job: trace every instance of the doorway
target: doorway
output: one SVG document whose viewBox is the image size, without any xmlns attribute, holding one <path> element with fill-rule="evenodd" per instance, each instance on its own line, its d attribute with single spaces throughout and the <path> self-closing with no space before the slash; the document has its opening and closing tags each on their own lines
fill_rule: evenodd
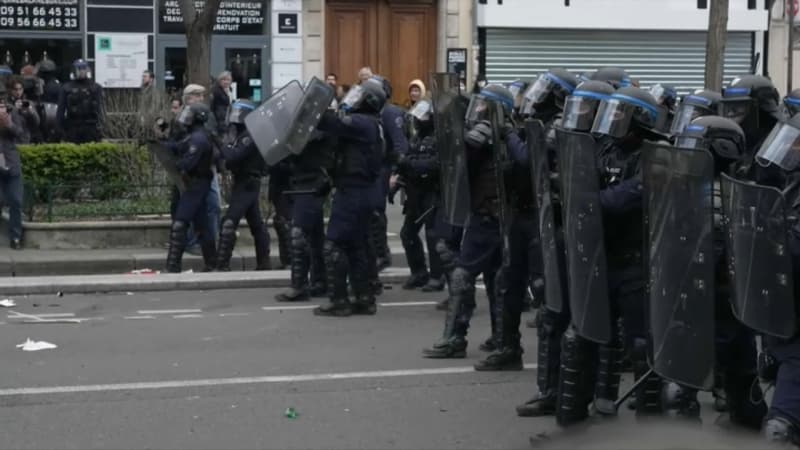
<svg viewBox="0 0 800 450">
<path fill-rule="evenodd" d="M 437 9 L 435 0 L 384 0 L 370 1 L 346 0 L 328 0 L 326 4 L 326 71 L 336 73 L 341 84 L 352 84 L 356 82 L 359 68 L 369 66 L 377 73 L 389 79 L 393 86 L 393 102 L 401 104 L 408 98 L 407 87 L 412 80 L 420 79 L 427 83 L 430 72 L 435 70 L 437 39 L 436 31 Z"/>
</svg>

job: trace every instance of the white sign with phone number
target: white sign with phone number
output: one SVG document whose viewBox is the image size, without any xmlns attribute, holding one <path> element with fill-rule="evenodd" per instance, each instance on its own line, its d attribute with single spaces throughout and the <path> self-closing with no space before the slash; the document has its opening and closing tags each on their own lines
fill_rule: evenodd
<svg viewBox="0 0 800 450">
<path fill-rule="evenodd" d="M 140 88 L 142 73 L 148 69 L 148 43 L 147 34 L 104 33 L 95 35 L 95 80 L 102 86 L 106 88 Z"/>
</svg>

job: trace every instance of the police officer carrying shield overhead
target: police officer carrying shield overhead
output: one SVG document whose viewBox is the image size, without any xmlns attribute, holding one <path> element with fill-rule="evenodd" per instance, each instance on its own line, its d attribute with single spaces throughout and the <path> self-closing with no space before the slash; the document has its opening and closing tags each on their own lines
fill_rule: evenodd
<svg viewBox="0 0 800 450">
<path fill-rule="evenodd" d="M 233 183 L 229 206 L 222 220 L 217 253 L 217 269 L 221 271 L 231 271 L 230 263 L 236 240 L 236 235 L 239 223 L 242 217 L 246 219 L 255 244 L 256 260 L 256 270 L 270 270 L 270 252 L 268 231 L 260 210 L 259 199 L 262 178 L 266 175 L 267 166 L 245 126 L 244 118 L 256 108 L 255 104 L 247 100 L 236 100 L 229 109 L 226 121 L 228 125 L 225 138 L 226 142 L 222 150 L 225 167 L 233 174 Z"/>
<path fill-rule="evenodd" d="M 368 232 L 368 222 L 371 210 L 370 196 L 380 173 L 384 150 L 384 143 L 380 121 L 380 113 L 386 101 L 386 96 L 383 87 L 377 80 L 367 80 L 350 90 L 340 104 L 345 113 L 341 116 L 329 111 L 322 118 L 316 128 L 339 138 L 339 145 L 337 149 L 334 182 L 335 190 L 324 248 L 330 303 L 314 310 L 315 315 L 344 317 L 353 314 L 376 314 L 375 298 L 369 284 L 367 249 L 364 239 Z M 352 302 L 348 299 L 347 281 L 349 275 L 356 301 Z"/>
<path fill-rule="evenodd" d="M 503 239 L 500 220 L 506 206 L 500 194 L 501 173 L 495 153 L 496 142 L 504 137 L 496 135 L 493 128 L 491 110 L 501 109 L 505 120 L 510 124 L 514 100 L 508 89 L 499 85 L 488 85 L 477 94 L 473 94 L 467 114 L 464 138 L 469 176 L 469 191 L 461 194 L 470 196 L 470 214 L 466 224 L 460 254 L 451 275 L 450 286 L 450 296 L 443 335 L 432 347 L 423 351 L 423 355 L 428 358 L 465 358 L 467 345 L 466 337 L 471 317 L 475 307 L 475 281 L 478 274 L 483 273 L 492 319 L 492 335 L 487 342 L 494 347 L 496 330 L 495 309 L 495 276 L 502 263 L 503 253 Z"/>
<path fill-rule="evenodd" d="M 101 86 L 92 80 L 89 63 L 82 59 L 78 59 L 73 63 L 72 72 L 72 80 L 65 85 L 60 96 L 57 115 L 59 126 L 66 140 L 73 143 L 95 142 L 100 140 L 103 124 L 103 91 Z"/>
<path fill-rule="evenodd" d="M 206 272 L 212 270 L 216 265 L 215 237 L 207 231 L 206 200 L 214 174 L 213 170 L 214 158 L 212 145 L 205 125 L 211 113 L 207 105 L 200 102 L 184 107 L 178 117 L 178 123 L 186 128 L 188 135 L 178 142 L 168 142 L 164 144 L 174 151 L 178 157 L 177 166 L 185 179 L 186 189 L 179 198 L 171 228 L 166 267 L 167 272 L 180 272 L 182 257 L 185 249 L 187 233 L 190 222 L 199 238 Z"/>
</svg>

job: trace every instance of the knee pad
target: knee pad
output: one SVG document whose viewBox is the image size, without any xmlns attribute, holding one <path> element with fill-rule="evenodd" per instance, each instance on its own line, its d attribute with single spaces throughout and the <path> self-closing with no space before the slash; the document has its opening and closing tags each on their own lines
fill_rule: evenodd
<svg viewBox="0 0 800 450">
<path fill-rule="evenodd" d="M 179 234 L 183 233 L 184 234 L 186 233 L 188 229 L 188 225 L 185 221 L 175 220 L 172 224 L 171 229 L 171 233 L 174 234 Z"/>
<path fill-rule="evenodd" d="M 293 247 L 298 248 L 304 248 L 307 244 L 307 240 L 306 235 L 302 228 L 296 226 L 292 226 L 290 230 L 290 236 L 291 242 Z"/>
<path fill-rule="evenodd" d="M 474 280 L 468 271 L 460 267 L 454 268 L 451 278 L 451 289 L 455 292 L 466 292 L 474 290 Z"/>
<path fill-rule="evenodd" d="M 221 235 L 228 236 L 235 235 L 236 229 L 236 225 L 233 220 L 229 218 L 224 218 L 221 227 Z"/>
</svg>

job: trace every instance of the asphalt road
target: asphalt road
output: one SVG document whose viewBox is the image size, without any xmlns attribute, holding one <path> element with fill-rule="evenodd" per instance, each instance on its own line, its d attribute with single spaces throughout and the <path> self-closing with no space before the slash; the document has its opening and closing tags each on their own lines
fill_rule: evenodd
<svg viewBox="0 0 800 450">
<path fill-rule="evenodd" d="M 442 294 L 410 293 L 395 287 L 383 295 L 377 316 L 340 319 L 314 317 L 308 304 L 286 307 L 273 301 L 274 290 L 232 290 L 228 291 L 14 298 L 18 306 L 0 310 L 0 448 L 227 448 L 499 449 L 550 448 L 765 448 L 758 438 L 728 430 L 723 419 L 710 412 L 709 398 L 704 398 L 704 424 L 688 424 L 672 419 L 640 423 L 625 409 L 617 419 L 591 421 L 587 427 L 560 431 L 552 418 L 517 418 L 513 407 L 535 391 L 535 369 L 520 372 L 478 373 L 470 368 L 482 355 L 476 347 L 489 333 L 486 302 L 481 290 L 467 360 L 438 360 L 421 359 L 419 351 L 440 336 L 443 316 L 432 307 Z M 524 329 L 526 364 L 535 364 L 535 330 Z M 56 344 L 56 349 L 27 352 L 15 347 L 28 339 Z M 295 408 L 297 418 L 287 418 L 286 408 Z"/>
</svg>

